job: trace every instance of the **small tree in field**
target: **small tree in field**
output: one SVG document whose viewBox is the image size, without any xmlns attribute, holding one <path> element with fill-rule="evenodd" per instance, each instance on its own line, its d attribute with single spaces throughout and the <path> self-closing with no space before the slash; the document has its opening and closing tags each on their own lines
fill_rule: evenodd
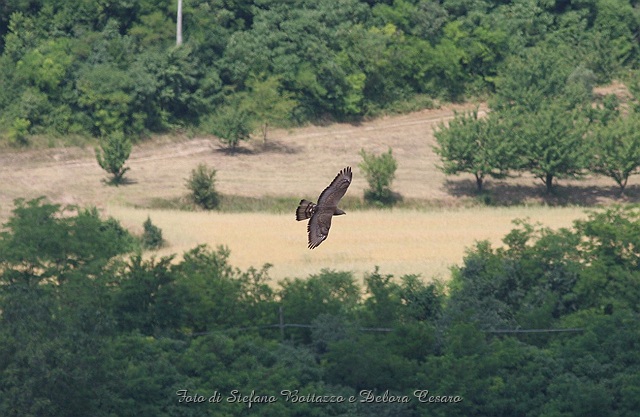
<svg viewBox="0 0 640 417">
<path fill-rule="evenodd" d="M 434 133 L 438 146 L 433 149 L 441 158 L 443 165 L 439 167 L 445 174 L 454 175 L 461 173 L 469 173 L 474 174 L 478 193 L 483 192 L 484 179 L 488 176 L 494 178 L 504 178 L 508 175 L 509 169 L 516 167 L 516 145 L 512 140 L 507 140 L 503 131 L 505 122 L 492 114 L 485 118 L 479 120 L 477 110 L 470 114 L 456 114 L 454 119 L 447 126 L 442 123 L 438 126 L 439 130 Z"/>
<path fill-rule="evenodd" d="M 212 209 L 218 206 L 219 202 L 219 196 L 215 188 L 215 180 L 216 170 L 212 168 L 211 169 L 205 164 L 200 164 L 191 172 L 191 176 L 187 180 L 187 188 L 191 191 L 190 196 L 191 200 L 197 205 L 208 210 Z"/>
<path fill-rule="evenodd" d="M 365 191 L 365 200 L 381 203 L 385 205 L 392 204 L 395 199 L 390 189 L 390 185 L 394 178 L 397 167 L 397 162 L 392 154 L 392 150 L 390 147 L 387 152 L 378 156 L 372 153 L 370 154 L 361 149 L 360 154 L 364 160 L 359 165 L 369 185 L 369 189 Z"/>
<path fill-rule="evenodd" d="M 582 175 L 587 165 L 587 157 L 584 136 L 586 129 L 586 124 L 580 117 L 582 113 L 570 108 L 562 100 L 555 100 L 541 106 L 536 112 L 519 113 L 516 119 L 517 128 L 511 132 L 518 142 L 522 160 L 519 168 L 530 172 L 544 183 L 548 194 L 552 193 L 554 181 L 559 178 L 577 178 Z"/>
<path fill-rule="evenodd" d="M 271 124 L 281 125 L 290 119 L 292 110 L 294 109 L 297 103 L 288 92 L 282 90 L 280 78 L 276 76 L 267 77 L 264 81 L 255 76 L 252 79 L 248 80 L 247 85 L 250 91 L 243 100 L 244 106 L 254 117 L 259 124 L 259 130 L 264 142 L 266 142 L 269 128 Z"/>
<path fill-rule="evenodd" d="M 227 146 L 231 153 L 235 153 L 237 147 L 240 141 L 249 139 L 253 129 L 252 122 L 249 111 L 241 107 L 237 104 L 232 104 L 221 108 L 217 114 L 210 121 L 211 126 L 210 131 L 220 139 Z"/>
<path fill-rule="evenodd" d="M 629 177 L 640 172 L 640 115 L 633 113 L 626 117 L 620 117 L 603 126 L 596 130 L 591 137 L 591 155 L 589 167 L 595 173 L 612 178 L 619 186 L 621 195 L 623 194 Z"/>
<path fill-rule="evenodd" d="M 103 139 L 100 144 L 100 149 L 96 148 L 96 158 L 98 163 L 102 168 L 113 176 L 111 183 L 117 186 L 123 182 L 124 174 L 130 169 L 124 166 L 130 155 L 132 149 L 132 145 L 129 139 L 125 137 L 122 132 L 116 132 Z"/>
</svg>

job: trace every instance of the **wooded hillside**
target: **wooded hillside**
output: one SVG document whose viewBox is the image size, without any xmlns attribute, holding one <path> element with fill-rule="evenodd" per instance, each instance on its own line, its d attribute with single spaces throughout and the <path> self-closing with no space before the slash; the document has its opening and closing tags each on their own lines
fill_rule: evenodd
<svg viewBox="0 0 640 417">
<path fill-rule="evenodd" d="M 457 100 L 494 91 L 507 64 L 533 50 L 559 53 L 575 77 L 591 76 L 593 82 L 602 83 L 637 66 L 639 50 L 637 39 L 640 22 L 635 0 L 590 0 L 577 2 L 525 0 L 514 1 L 408 0 L 384 1 L 332 0 L 184 1 L 183 45 L 176 48 L 176 1 L 7 0 L 0 5 L 0 136 L 20 143 L 33 134 L 62 135 L 74 134 L 103 136 L 118 132 L 136 135 L 187 127 L 215 133 L 221 114 L 244 114 L 267 133 L 268 126 L 332 119 L 351 119 L 386 111 L 413 109 L 430 105 L 434 99 Z"/>
</svg>

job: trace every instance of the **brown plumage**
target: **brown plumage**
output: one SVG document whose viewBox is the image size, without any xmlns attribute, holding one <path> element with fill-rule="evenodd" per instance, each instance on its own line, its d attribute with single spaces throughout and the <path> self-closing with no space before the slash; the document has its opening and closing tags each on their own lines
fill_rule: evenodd
<svg viewBox="0 0 640 417">
<path fill-rule="evenodd" d="M 320 194 L 317 205 L 308 200 L 302 199 L 296 211 L 296 220 L 300 221 L 310 219 L 307 226 L 308 234 L 308 247 L 312 249 L 318 246 L 327 238 L 329 230 L 331 226 L 332 216 L 347 214 L 336 206 L 345 194 L 352 180 L 352 172 L 349 166 L 340 171 L 328 187 Z"/>
</svg>

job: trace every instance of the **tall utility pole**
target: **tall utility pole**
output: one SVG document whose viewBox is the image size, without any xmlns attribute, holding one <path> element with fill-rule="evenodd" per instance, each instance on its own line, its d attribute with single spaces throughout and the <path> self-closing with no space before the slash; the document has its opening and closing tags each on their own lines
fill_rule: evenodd
<svg viewBox="0 0 640 417">
<path fill-rule="evenodd" d="M 178 0 L 177 17 L 176 39 L 176 45 L 179 46 L 182 44 L 182 0 Z"/>
</svg>

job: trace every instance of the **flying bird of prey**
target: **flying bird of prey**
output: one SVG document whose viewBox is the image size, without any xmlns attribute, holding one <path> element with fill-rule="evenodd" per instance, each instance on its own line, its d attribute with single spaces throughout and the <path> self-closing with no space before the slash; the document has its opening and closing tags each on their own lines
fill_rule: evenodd
<svg viewBox="0 0 640 417">
<path fill-rule="evenodd" d="M 327 237 L 331 226 L 332 216 L 347 214 L 337 207 L 340 200 L 345 194 L 352 180 L 352 174 L 351 167 L 346 167 L 340 171 L 331 183 L 320 195 L 316 204 L 305 199 L 301 200 L 296 212 L 296 220 L 299 221 L 310 219 L 307 226 L 308 234 L 308 245 L 309 249 L 317 248 Z"/>
</svg>

